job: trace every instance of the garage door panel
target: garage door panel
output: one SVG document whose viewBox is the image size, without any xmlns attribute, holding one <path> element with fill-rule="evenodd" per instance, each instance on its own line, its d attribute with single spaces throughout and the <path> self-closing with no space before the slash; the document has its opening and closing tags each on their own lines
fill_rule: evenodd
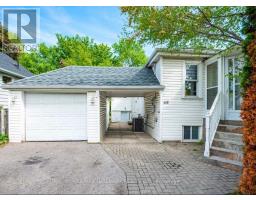
<svg viewBox="0 0 256 200">
<path fill-rule="evenodd" d="M 26 141 L 47 141 L 70 140 L 87 140 L 86 127 L 86 94 L 26 94 Z"/>
</svg>

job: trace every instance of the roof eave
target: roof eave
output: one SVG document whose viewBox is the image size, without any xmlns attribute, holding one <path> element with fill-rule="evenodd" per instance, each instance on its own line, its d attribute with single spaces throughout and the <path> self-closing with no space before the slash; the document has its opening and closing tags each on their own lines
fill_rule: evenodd
<svg viewBox="0 0 256 200">
<path fill-rule="evenodd" d="M 158 58 L 162 56 L 171 57 L 176 57 L 197 58 L 208 58 L 216 54 L 217 53 L 199 53 L 185 52 L 179 51 L 181 52 L 175 51 L 171 52 L 170 50 L 168 53 L 168 51 L 161 49 L 155 49 L 151 56 L 150 57 L 146 65 L 144 66 L 148 67 L 153 63 L 157 61 Z"/>
<path fill-rule="evenodd" d="M 16 73 L 2 68 L 0 66 L 0 71 L 8 74 L 11 75 L 21 78 L 23 78 L 27 77 L 27 76 Z"/>
<path fill-rule="evenodd" d="M 7 85 L 3 85 L 2 87 L 3 89 L 14 90 L 28 90 L 33 89 L 33 90 L 37 89 L 39 90 L 43 89 L 47 90 L 52 89 L 75 89 L 94 90 L 161 90 L 165 88 L 165 87 L 161 85 L 151 86 L 26 86 L 22 85 L 18 86 Z"/>
</svg>

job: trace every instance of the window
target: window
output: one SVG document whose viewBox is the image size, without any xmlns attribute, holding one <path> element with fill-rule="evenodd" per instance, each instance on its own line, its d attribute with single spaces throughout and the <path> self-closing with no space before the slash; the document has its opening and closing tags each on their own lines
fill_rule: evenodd
<svg viewBox="0 0 256 200">
<path fill-rule="evenodd" d="M 210 110 L 213 103 L 218 92 L 218 65 L 217 61 L 209 65 L 207 65 L 207 109 Z"/>
<path fill-rule="evenodd" d="M 239 74 L 243 64 L 242 61 L 237 58 L 229 58 L 227 62 L 228 68 L 228 92 L 229 90 L 228 97 L 228 101 L 229 105 L 228 106 L 229 110 L 240 110 L 240 105 L 242 101 L 240 83 L 239 77 L 235 75 Z"/>
<path fill-rule="evenodd" d="M 184 126 L 183 129 L 183 140 L 193 140 L 191 141 L 195 140 L 195 141 L 199 140 L 199 126 Z"/>
<path fill-rule="evenodd" d="M 5 84 L 9 83 L 13 80 L 12 79 L 11 77 L 3 76 L 2 78 L 2 82 Z"/>
<path fill-rule="evenodd" d="M 198 83 L 197 78 L 197 65 L 192 64 L 188 64 L 187 66 L 186 64 L 186 70 L 185 87 L 185 96 L 197 96 L 197 81 Z"/>
</svg>

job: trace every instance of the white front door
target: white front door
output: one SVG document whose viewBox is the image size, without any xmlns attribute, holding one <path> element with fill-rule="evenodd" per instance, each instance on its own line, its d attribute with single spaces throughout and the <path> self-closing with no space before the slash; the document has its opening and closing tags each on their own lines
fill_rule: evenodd
<svg viewBox="0 0 256 200">
<path fill-rule="evenodd" d="M 242 100 L 240 93 L 240 82 L 239 77 L 235 76 L 238 72 L 242 62 L 238 58 L 234 57 L 230 57 L 225 59 L 225 109 L 225 119 L 228 120 L 241 120 L 240 115 L 240 108 Z"/>
<path fill-rule="evenodd" d="M 25 106 L 26 110 L 26 141 L 51 141 L 74 140 L 87 140 L 86 121 L 86 94 L 45 94 L 27 93 Z"/>
</svg>

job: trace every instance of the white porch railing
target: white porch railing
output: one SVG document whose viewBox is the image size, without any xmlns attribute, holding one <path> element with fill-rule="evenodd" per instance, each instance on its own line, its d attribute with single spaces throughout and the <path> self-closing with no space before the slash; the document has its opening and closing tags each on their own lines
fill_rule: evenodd
<svg viewBox="0 0 256 200">
<path fill-rule="evenodd" d="M 220 92 L 218 92 L 217 96 L 216 96 L 214 101 L 210 110 L 207 114 L 206 117 L 206 136 L 205 147 L 204 156 L 209 157 L 210 155 L 210 150 L 215 134 L 217 130 L 218 125 L 221 117 L 221 103 Z"/>
</svg>

